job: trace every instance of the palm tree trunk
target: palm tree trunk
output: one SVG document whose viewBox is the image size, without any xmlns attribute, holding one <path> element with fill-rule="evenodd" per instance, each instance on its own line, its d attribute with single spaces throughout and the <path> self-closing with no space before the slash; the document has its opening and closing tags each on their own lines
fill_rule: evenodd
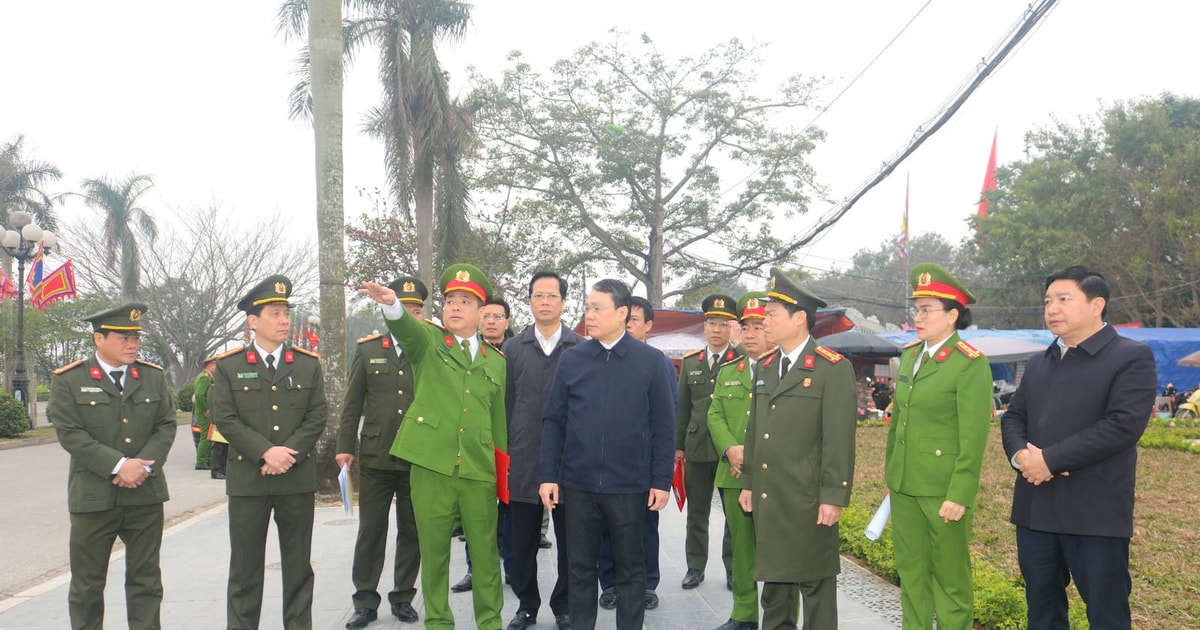
<svg viewBox="0 0 1200 630">
<path fill-rule="evenodd" d="M 318 473 L 323 480 L 332 481 L 337 473 L 333 460 L 336 449 L 336 437 L 346 385 L 345 311 L 345 278 L 342 135 L 343 131 L 342 98 L 343 94 L 342 21 L 340 0 L 308 0 L 308 41 L 311 65 L 315 154 L 321 327 L 323 334 L 320 344 L 328 403 L 328 421 L 326 431 L 317 443 Z"/>
</svg>

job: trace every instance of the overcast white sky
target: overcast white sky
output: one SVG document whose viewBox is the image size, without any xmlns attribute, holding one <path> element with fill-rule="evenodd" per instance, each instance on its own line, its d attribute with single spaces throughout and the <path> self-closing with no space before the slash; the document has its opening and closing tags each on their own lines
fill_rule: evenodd
<svg viewBox="0 0 1200 630">
<path fill-rule="evenodd" d="M 26 135 L 26 155 L 56 163 L 65 173 L 62 190 L 78 190 L 80 178 L 148 173 L 158 182 L 146 206 L 161 216 L 208 207 L 215 199 L 248 219 L 282 212 L 295 216 L 297 235 L 308 236 L 315 224 L 311 131 L 301 123 L 288 120 L 286 104 L 298 42 L 286 43 L 274 30 L 275 1 L 215 0 L 198 4 L 156 1 L 4 0 L 0 12 L 0 140 Z M 804 264 L 819 270 L 844 265 L 858 248 L 873 248 L 898 233 L 906 173 L 912 180 L 910 227 L 913 235 L 937 231 L 956 244 L 969 231 L 963 219 L 974 213 L 994 129 L 998 130 L 1000 163 L 1021 157 L 1024 133 L 1057 118 L 1071 120 L 1098 111 L 1100 104 L 1169 91 L 1198 96 L 1194 27 L 1200 17 L 1200 4 L 1167 0 L 1062 0 L 1028 40 L 935 137 L 802 256 Z M 455 89 L 464 91 L 467 65 L 498 78 L 509 50 L 518 49 L 541 70 L 582 45 L 603 38 L 610 27 L 648 33 L 671 56 L 694 54 L 733 36 L 767 44 L 760 73 L 767 89 L 792 72 L 828 77 L 824 99 L 832 99 L 927 2 L 923 0 L 845 0 L 838 2 L 667 0 L 477 0 L 465 42 L 440 52 Z M 883 57 L 818 123 L 829 135 L 812 157 L 819 178 L 839 200 L 874 173 L 952 93 L 1020 17 L 1028 0 L 934 0 Z M 365 53 L 347 80 L 345 153 L 347 217 L 365 210 L 354 189 L 383 185 L 382 149 L 357 132 L 362 113 L 379 99 L 372 53 Z M 831 205 L 820 204 L 784 230 L 804 233 Z M 66 216 L 89 216 L 76 200 L 62 210 Z"/>
</svg>

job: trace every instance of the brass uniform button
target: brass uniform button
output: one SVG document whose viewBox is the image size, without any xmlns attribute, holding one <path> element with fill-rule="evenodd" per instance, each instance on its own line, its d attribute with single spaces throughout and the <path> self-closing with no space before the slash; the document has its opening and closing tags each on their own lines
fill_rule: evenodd
<svg viewBox="0 0 1200 630">
<path fill-rule="evenodd" d="M 403 390 L 398 390 L 398 395 L 403 396 L 404 393 Z"/>
<path fill-rule="evenodd" d="M 767 492 L 766 494 L 765 492 L 761 494 L 761 499 L 766 499 L 767 497 Z"/>
<path fill-rule="evenodd" d="M 129 424 L 129 419 L 127 418 L 123 418 L 122 421 L 123 424 Z"/>
<path fill-rule="evenodd" d="M 249 391 L 249 387 L 248 386 L 244 386 L 243 389 L 243 391 Z"/>
<path fill-rule="evenodd" d="M 767 470 L 768 469 L 768 465 L 767 463 L 763 463 L 761 467 L 763 470 Z"/>
<path fill-rule="evenodd" d="M 277 386 L 273 385 L 272 385 L 271 389 L 273 390 L 271 391 L 277 391 Z"/>
<path fill-rule="evenodd" d="M 769 435 L 768 433 L 764 433 L 763 438 L 765 440 L 769 439 Z"/>
<path fill-rule="evenodd" d="M 124 437 L 124 442 L 127 443 L 127 444 L 132 442 L 131 438 L 127 437 L 125 439 Z"/>
<path fill-rule="evenodd" d="M 238 461 L 243 461 L 243 456 L 239 455 L 237 458 Z"/>
<path fill-rule="evenodd" d="M 92 400 L 94 401 L 89 401 L 89 403 L 91 406 L 95 406 L 96 405 L 96 401 Z"/>
<path fill-rule="evenodd" d="M 942 454 L 942 450 L 940 449 L 936 449 L 935 452 L 935 456 L 940 457 Z"/>
<path fill-rule="evenodd" d="M 279 431 L 280 429 L 281 428 L 277 425 L 274 425 L 273 428 L 274 431 Z"/>
<path fill-rule="evenodd" d="M 418 417 L 417 420 L 418 423 L 422 423 L 424 422 L 424 418 L 422 417 Z"/>
</svg>

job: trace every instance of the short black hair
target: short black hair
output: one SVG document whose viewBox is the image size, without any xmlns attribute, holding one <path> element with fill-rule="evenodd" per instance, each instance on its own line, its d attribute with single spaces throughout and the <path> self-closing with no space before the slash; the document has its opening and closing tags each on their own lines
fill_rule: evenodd
<svg viewBox="0 0 1200 630">
<path fill-rule="evenodd" d="M 1111 293 L 1111 288 L 1105 277 L 1099 271 L 1080 265 L 1074 265 L 1053 273 L 1047 277 L 1045 288 L 1048 289 L 1050 285 L 1059 280 L 1070 280 L 1075 282 L 1090 302 L 1100 296 L 1105 300 L 1105 306 L 1102 310 L 1101 317 L 1105 318 L 1107 311 L 1107 306 Z"/>
<path fill-rule="evenodd" d="M 958 317 L 955 324 L 956 330 L 963 330 L 969 327 L 972 322 L 972 316 L 969 308 L 952 299 L 938 298 L 942 305 L 945 311 L 958 310 Z"/>
<path fill-rule="evenodd" d="M 597 282 L 592 286 L 592 290 L 610 295 L 616 308 L 624 307 L 628 310 L 624 321 L 628 324 L 631 309 L 632 293 L 628 286 L 623 282 L 619 280 L 606 278 Z"/>
<path fill-rule="evenodd" d="M 534 283 L 543 278 L 552 278 L 558 280 L 560 297 L 565 298 L 568 291 L 568 281 L 560 276 L 554 271 L 543 270 L 534 273 L 529 283 L 529 297 L 532 298 Z"/>
<path fill-rule="evenodd" d="M 811 336 L 816 322 L 816 316 L 815 311 L 803 308 L 801 305 L 792 303 L 782 300 L 773 300 L 784 307 L 789 317 L 802 310 L 806 317 L 806 326 Z"/>
<path fill-rule="evenodd" d="M 511 316 L 511 310 L 509 304 L 502 298 L 493 296 L 488 298 L 484 306 L 489 305 L 499 305 L 503 307 L 505 318 L 510 320 Z"/>
<path fill-rule="evenodd" d="M 646 298 L 639 296 L 633 296 L 630 303 L 631 309 L 641 309 L 643 314 L 643 321 L 648 322 L 654 321 L 655 314 L 653 306 L 650 303 Z"/>
</svg>

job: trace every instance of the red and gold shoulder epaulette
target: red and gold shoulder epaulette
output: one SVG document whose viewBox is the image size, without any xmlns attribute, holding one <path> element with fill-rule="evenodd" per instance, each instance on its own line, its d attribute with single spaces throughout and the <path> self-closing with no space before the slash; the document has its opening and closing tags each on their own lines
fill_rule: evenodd
<svg viewBox="0 0 1200 630">
<path fill-rule="evenodd" d="M 765 352 L 764 352 L 754 359 L 756 362 L 760 361 L 766 357 L 772 354 L 778 350 L 778 347 L 775 347 Z"/>
<path fill-rule="evenodd" d="M 723 367 L 734 364 L 744 359 L 744 357 L 740 356 L 735 356 L 734 358 L 727 361 L 721 363 L 719 367 Z"/>
<path fill-rule="evenodd" d="M 361 344 L 376 340 L 384 336 L 382 333 L 377 333 L 363 337 L 357 339 L 356 343 Z"/>
<path fill-rule="evenodd" d="M 685 354 L 680 358 L 685 359 L 692 357 L 702 354 L 705 350 L 703 348 Z"/>
<path fill-rule="evenodd" d="M 918 339 L 911 342 L 903 346 L 901 350 L 907 350 L 910 348 L 914 347 L 923 343 L 922 341 Z"/>
<path fill-rule="evenodd" d="M 776 348 L 761 356 L 760 355 L 760 359 L 766 358 L 764 359 L 761 364 L 762 367 L 770 367 L 775 360 L 775 357 L 780 355 L 776 354 L 779 348 Z"/>
<path fill-rule="evenodd" d="M 152 368 L 156 369 L 160 371 L 164 371 L 164 368 L 162 366 L 146 361 L 137 358 L 136 363 Z"/>
<path fill-rule="evenodd" d="M 81 359 L 62 366 L 56 369 L 51 372 L 52 375 L 59 375 L 68 371 L 83 364 L 85 361 Z"/>
<path fill-rule="evenodd" d="M 314 351 L 297 346 L 294 346 L 289 349 L 291 350 L 312 357 L 320 361 L 320 355 Z"/>
<path fill-rule="evenodd" d="M 836 363 L 844 358 L 844 356 L 826 347 L 818 345 L 815 350 L 817 354 L 818 354 L 827 360 L 832 363 Z"/>
<path fill-rule="evenodd" d="M 241 346 L 216 355 L 214 358 L 218 360 L 240 353 L 245 352 L 247 348 L 246 346 Z"/>
<path fill-rule="evenodd" d="M 966 342 L 966 341 L 961 340 L 954 346 L 969 358 L 973 360 L 983 356 L 983 353 Z"/>
</svg>

